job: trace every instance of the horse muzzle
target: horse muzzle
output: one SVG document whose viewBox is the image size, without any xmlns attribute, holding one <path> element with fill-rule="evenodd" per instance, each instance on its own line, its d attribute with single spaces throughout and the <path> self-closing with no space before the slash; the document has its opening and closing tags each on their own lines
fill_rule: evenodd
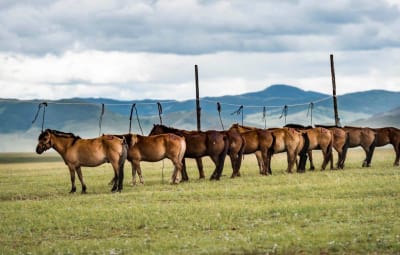
<svg viewBox="0 0 400 255">
<path fill-rule="evenodd" d="M 44 146 L 38 145 L 37 144 L 36 151 L 37 154 L 42 154 L 46 149 Z"/>
</svg>

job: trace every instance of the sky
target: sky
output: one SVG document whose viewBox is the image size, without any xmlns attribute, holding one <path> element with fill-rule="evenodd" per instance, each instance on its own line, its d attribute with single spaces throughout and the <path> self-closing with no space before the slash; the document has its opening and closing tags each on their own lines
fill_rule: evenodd
<svg viewBox="0 0 400 255">
<path fill-rule="evenodd" d="M 167 99 L 184 100 L 195 98 L 194 65 L 199 67 L 200 97 L 211 96 L 232 95 L 262 90 L 273 84 L 288 84 L 304 89 L 330 94 L 332 90 L 329 55 L 334 54 L 337 93 L 342 94 L 373 89 L 400 91 L 400 0 L 339 0 L 331 1 L 309 0 L 246 0 L 224 1 L 198 0 L 24 0 L 0 0 L 0 98 L 35 99 L 56 99 L 76 97 L 103 97 L 123 100 L 150 99 Z"/>
</svg>

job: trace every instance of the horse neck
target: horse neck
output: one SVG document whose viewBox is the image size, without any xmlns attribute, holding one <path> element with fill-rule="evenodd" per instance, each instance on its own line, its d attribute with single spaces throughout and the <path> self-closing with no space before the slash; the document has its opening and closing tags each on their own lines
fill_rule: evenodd
<svg viewBox="0 0 400 255">
<path fill-rule="evenodd" d="M 74 138 L 60 137 L 53 134 L 51 134 L 52 146 L 52 148 L 58 152 L 59 154 L 64 155 L 69 147 L 71 146 L 74 140 Z"/>
</svg>

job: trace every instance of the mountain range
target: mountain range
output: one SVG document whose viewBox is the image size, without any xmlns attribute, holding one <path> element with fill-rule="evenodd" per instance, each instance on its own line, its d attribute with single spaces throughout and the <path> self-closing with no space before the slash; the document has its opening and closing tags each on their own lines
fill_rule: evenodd
<svg viewBox="0 0 400 255">
<path fill-rule="evenodd" d="M 132 125 L 132 132 L 148 134 L 153 124 L 160 122 L 159 113 L 157 102 L 162 104 L 162 123 L 166 125 L 190 130 L 196 128 L 196 119 L 195 100 L 178 101 L 174 100 L 158 100 L 154 99 L 131 101 L 124 101 L 101 98 L 72 98 L 54 101 L 48 101 L 44 122 L 44 128 L 56 129 L 77 134 L 83 137 L 93 137 L 103 133 L 127 133 L 129 129 L 131 107 L 134 102 L 137 108 L 133 110 Z M 242 122 L 242 113 L 234 113 L 243 105 L 243 124 L 261 127 L 277 127 L 282 126 L 286 123 L 297 123 L 305 125 L 314 124 L 334 124 L 333 103 L 331 95 L 310 91 L 305 91 L 289 85 L 272 85 L 261 91 L 242 94 L 217 97 L 205 97 L 200 99 L 201 109 L 201 130 L 212 129 L 222 130 L 217 107 L 217 101 L 221 106 L 221 117 L 224 128 L 228 128 L 232 123 Z M 341 125 L 355 125 L 376 127 L 383 126 L 395 126 L 400 127 L 400 92 L 380 90 L 367 91 L 345 94 L 337 97 Z M 38 105 L 44 100 L 26 100 L 0 99 L 0 152 L 11 151 L 32 151 L 34 147 L 42 125 L 43 108 L 41 108 L 36 121 L 31 123 L 38 111 Z M 103 104 L 105 105 L 100 128 L 99 122 Z M 136 110 L 140 121 L 140 128 L 136 115 Z M 287 117 L 284 110 L 286 104 Z"/>
</svg>

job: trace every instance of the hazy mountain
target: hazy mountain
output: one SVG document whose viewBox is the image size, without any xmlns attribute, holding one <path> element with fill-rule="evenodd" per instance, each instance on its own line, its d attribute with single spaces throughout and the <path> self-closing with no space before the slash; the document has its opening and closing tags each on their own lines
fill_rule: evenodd
<svg viewBox="0 0 400 255">
<path fill-rule="evenodd" d="M 132 104 L 135 103 L 143 133 L 147 135 L 153 124 L 160 122 L 158 112 L 157 101 L 162 103 L 162 118 L 163 124 L 186 129 L 196 129 L 196 123 L 195 100 L 178 101 L 172 100 L 158 100 L 154 99 L 131 101 L 123 101 L 99 98 L 73 98 L 48 102 L 44 124 L 44 128 L 49 128 L 76 133 L 83 137 L 93 137 L 103 133 L 125 133 L 129 131 L 129 116 Z M 330 95 L 310 91 L 306 91 L 287 85 L 272 85 L 261 91 L 232 96 L 212 97 L 201 98 L 201 129 L 222 129 L 217 110 L 217 102 L 220 102 L 222 107 L 221 115 L 225 129 L 233 123 L 242 122 L 242 115 L 232 114 L 243 104 L 244 124 L 262 127 L 277 127 L 285 124 L 285 117 L 282 113 L 284 105 L 288 105 L 286 123 L 298 123 L 307 125 L 311 123 L 311 115 L 310 102 L 314 102 L 312 113 L 312 123 L 334 124 L 332 101 Z M 346 94 L 338 97 L 339 115 L 343 125 L 354 124 L 366 126 L 400 126 L 399 120 L 400 104 L 400 92 L 394 92 L 379 90 L 368 91 Z M 0 99 L 0 151 L 13 151 L 30 150 L 34 147 L 42 125 L 42 109 L 35 123 L 31 124 L 38 109 L 39 100 L 30 101 L 6 99 Z M 133 110 L 132 132 L 141 133 L 135 112 Z M 100 129 L 99 121 L 102 102 L 106 105 Z M 266 120 L 263 119 L 263 109 L 266 105 Z"/>
</svg>

